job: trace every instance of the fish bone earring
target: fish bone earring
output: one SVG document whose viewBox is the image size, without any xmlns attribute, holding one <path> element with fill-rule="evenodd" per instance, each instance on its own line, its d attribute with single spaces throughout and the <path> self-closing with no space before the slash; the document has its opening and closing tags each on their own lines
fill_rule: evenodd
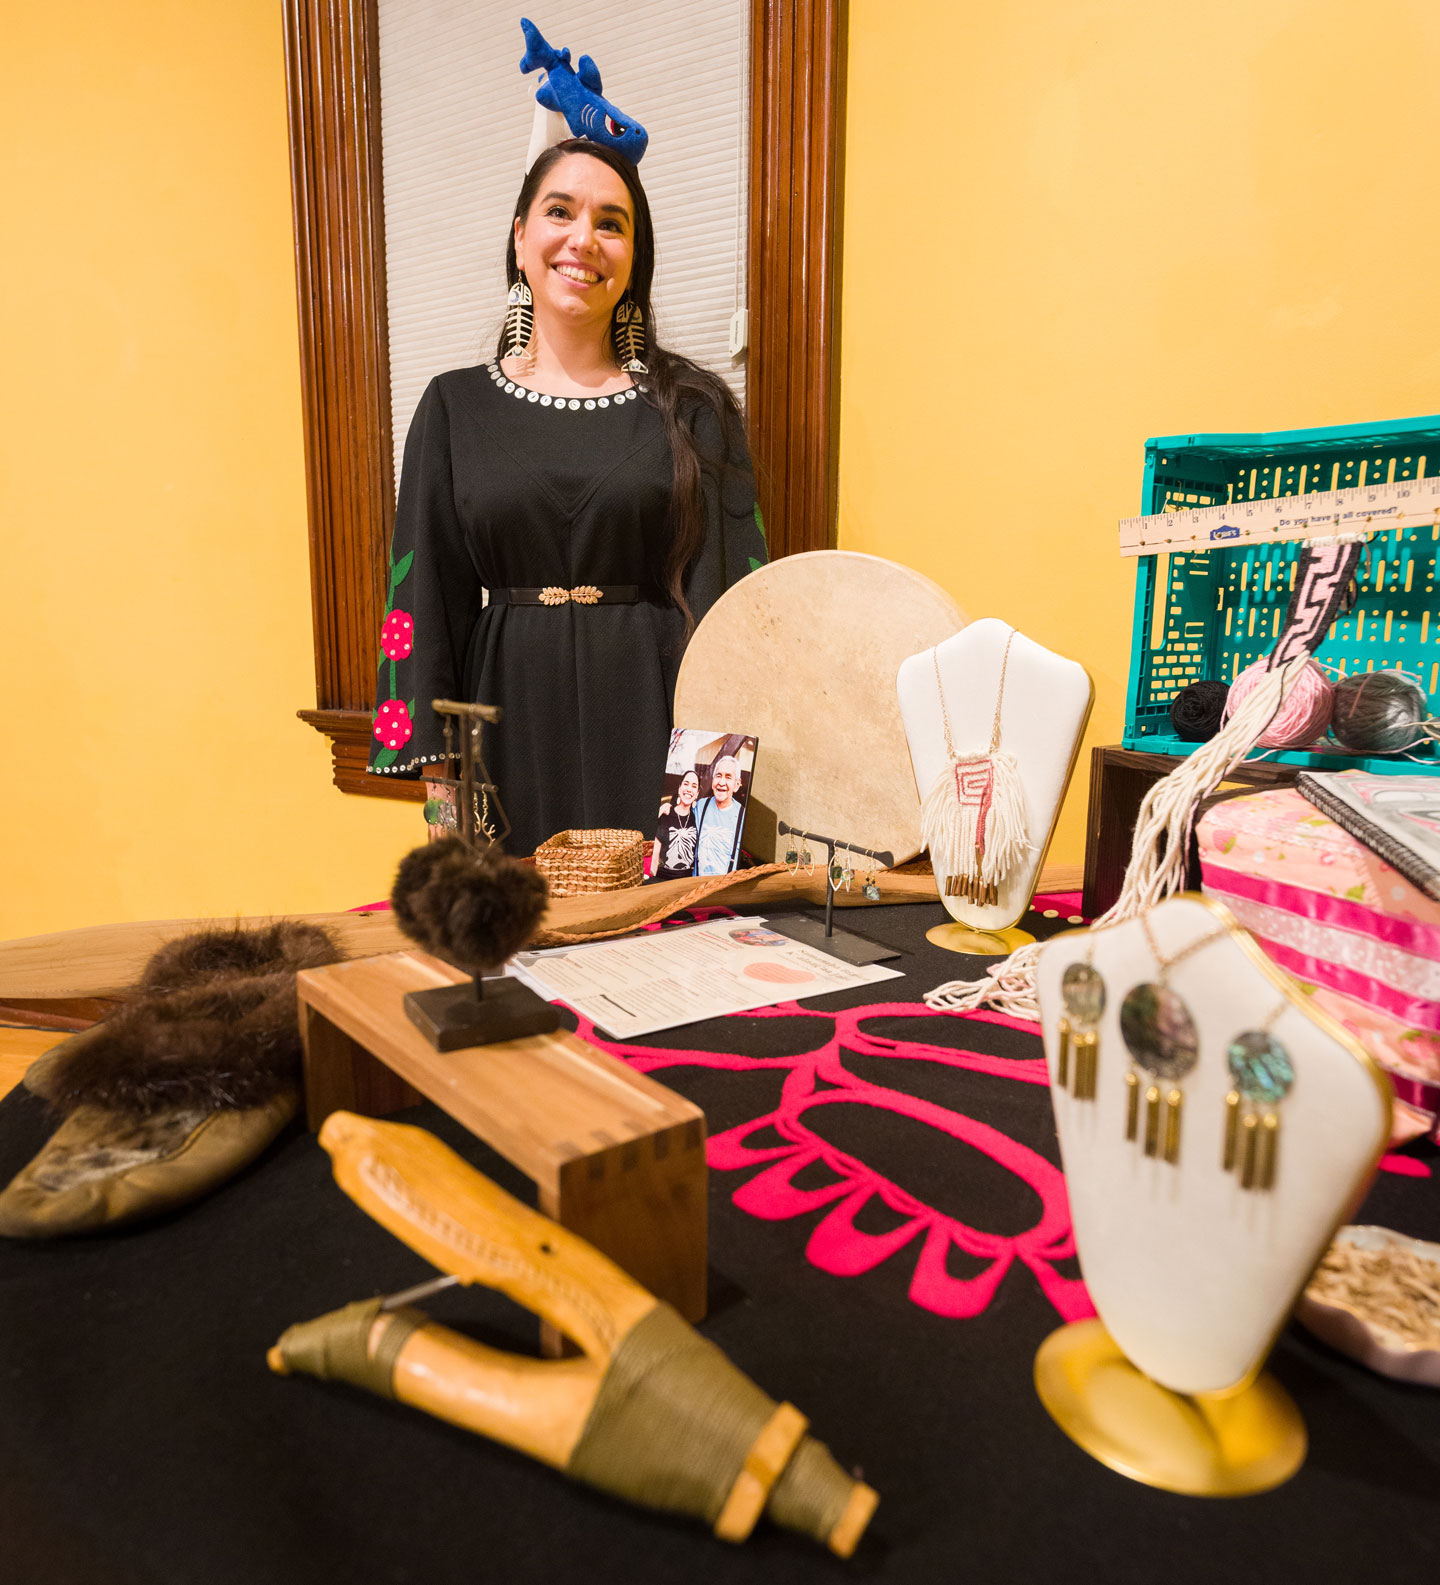
<svg viewBox="0 0 1440 1585">
<path fill-rule="evenodd" d="M 1288 1052 L 1270 1031 L 1287 1004 L 1281 1003 L 1259 1029 L 1244 1031 L 1229 1043 L 1226 1054 L 1232 1085 L 1225 1099 L 1224 1171 L 1238 1171 L 1242 1189 L 1271 1190 L 1275 1181 L 1280 1123 L 1278 1108 L 1294 1084 L 1294 1068 Z"/>
<path fill-rule="evenodd" d="M 1098 1062 L 1098 1025 L 1106 1007 L 1106 986 L 1102 977 L 1092 964 L 1093 943 L 1085 959 L 1068 965 L 1062 977 L 1061 994 L 1064 1011 L 1058 1026 L 1057 1078 L 1060 1089 L 1069 1085 L 1069 1060 L 1072 1048 L 1075 1056 L 1074 1097 L 1078 1100 L 1095 1100 Z"/>
<path fill-rule="evenodd" d="M 617 361 L 622 371 L 634 374 L 645 374 L 649 371 L 643 360 L 647 347 L 643 312 L 627 292 L 615 309 L 612 321 L 612 337 Z"/>
<path fill-rule="evenodd" d="M 524 271 L 520 268 L 515 282 L 510 288 L 507 298 L 505 322 L 506 350 L 505 355 L 533 365 L 533 355 L 530 350 L 534 327 L 533 298 Z"/>
</svg>

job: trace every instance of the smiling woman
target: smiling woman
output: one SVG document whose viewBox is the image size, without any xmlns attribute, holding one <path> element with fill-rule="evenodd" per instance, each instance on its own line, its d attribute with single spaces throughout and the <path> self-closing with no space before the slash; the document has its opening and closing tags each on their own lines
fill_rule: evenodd
<svg viewBox="0 0 1440 1585">
<path fill-rule="evenodd" d="M 525 854 L 561 828 L 649 828 L 669 735 L 675 675 L 689 632 L 722 592 L 765 560 L 749 457 L 735 400 L 721 379 L 647 338 L 655 251 L 648 201 L 633 164 L 601 145 L 570 139 L 539 156 L 517 199 L 506 259 L 510 309 L 494 361 L 437 376 L 424 393 L 408 433 L 397 507 L 370 771 L 415 778 L 444 757 L 443 731 L 431 701 L 457 698 L 501 706 L 503 720 L 486 735 L 485 754 L 513 827 L 510 850 Z"/>
</svg>

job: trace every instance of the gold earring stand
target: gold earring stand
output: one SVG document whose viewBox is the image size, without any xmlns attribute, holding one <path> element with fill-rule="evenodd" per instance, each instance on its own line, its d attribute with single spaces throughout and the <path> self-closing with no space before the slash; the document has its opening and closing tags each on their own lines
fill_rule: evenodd
<svg viewBox="0 0 1440 1585">
<path fill-rule="evenodd" d="M 1262 1372 L 1247 1386 L 1223 1393 L 1186 1395 L 1163 1388 L 1129 1361 L 1097 1318 L 1065 1325 L 1044 1340 L 1035 1358 L 1034 1381 L 1040 1400 L 1061 1429 L 1087 1453 L 1116 1472 L 1146 1484 L 1183 1495 L 1238 1496 L 1263 1492 L 1284 1483 L 1300 1469 L 1307 1452 L 1307 1432 L 1296 1405 L 1274 1376 Z"/>
<path fill-rule="evenodd" d="M 1017 925 L 989 931 L 972 928 L 957 921 L 951 921 L 931 928 L 926 934 L 926 940 L 945 950 L 969 955 L 992 956 L 1007 956 L 1018 948 L 1031 943 L 1037 938 Z"/>
</svg>

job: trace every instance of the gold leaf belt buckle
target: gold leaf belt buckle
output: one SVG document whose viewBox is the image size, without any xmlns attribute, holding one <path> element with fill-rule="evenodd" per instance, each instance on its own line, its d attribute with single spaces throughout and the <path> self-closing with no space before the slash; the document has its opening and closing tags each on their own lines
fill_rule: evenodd
<svg viewBox="0 0 1440 1585">
<path fill-rule="evenodd" d="M 542 589 L 539 597 L 542 604 L 549 606 L 562 605 L 569 602 L 588 605 L 599 603 L 603 597 L 602 591 L 599 587 L 591 585 L 582 585 L 568 590 L 559 586 L 547 586 Z"/>
</svg>

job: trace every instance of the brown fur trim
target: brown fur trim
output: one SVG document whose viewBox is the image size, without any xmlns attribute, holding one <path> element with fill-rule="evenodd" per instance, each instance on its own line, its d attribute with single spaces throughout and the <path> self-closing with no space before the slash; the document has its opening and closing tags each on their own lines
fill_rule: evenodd
<svg viewBox="0 0 1440 1585">
<path fill-rule="evenodd" d="M 497 967 L 521 948 L 532 935 L 545 910 L 549 887 L 541 873 L 493 849 L 476 858 L 458 837 L 448 837 L 413 849 L 400 863 L 390 901 L 400 928 L 421 946 L 474 974 Z"/>
<path fill-rule="evenodd" d="M 287 969 L 292 972 L 338 961 L 338 950 L 328 934 L 316 925 L 290 921 L 280 921 L 259 930 L 208 928 L 180 936 L 158 949 L 148 962 L 135 989 L 139 995 L 168 994 L 173 991 L 194 987 L 216 978 L 261 975 Z"/>
<path fill-rule="evenodd" d="M 139 1116 L 181 1107 L 205 1110 L 259 1107 L 299 1081 L 301 1057 L 295 979 L 297 969 L 337 961 L 340 956 L 323 931 L 310 925 L 279 924 L 260 931 L 202 931 L 166 944 L 147 964 L 137 999 L 56 1051 L 34 1088 L 64 1114 L 86 1104 Z"/>
</svg>

